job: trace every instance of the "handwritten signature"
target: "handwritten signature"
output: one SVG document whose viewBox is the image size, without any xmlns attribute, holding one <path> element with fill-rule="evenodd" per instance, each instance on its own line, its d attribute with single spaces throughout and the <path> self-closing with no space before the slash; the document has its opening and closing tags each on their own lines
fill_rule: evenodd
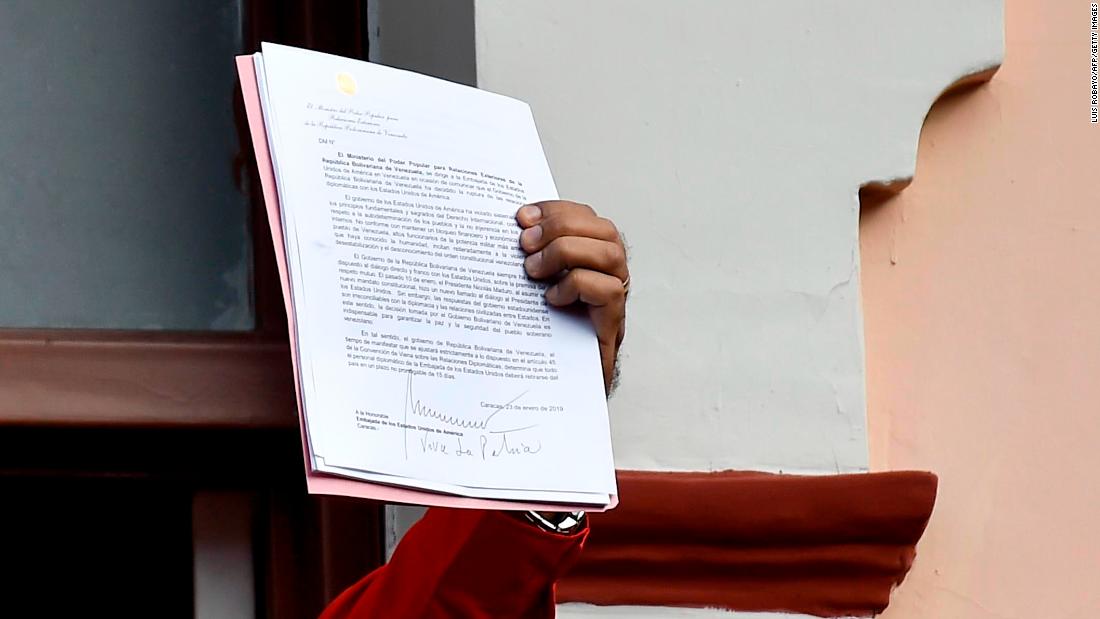
<svg viewBox="0 0 1100 619">
<path fill-rule="evenodd" d="M 443 437 L 424 431 L 419 441 L 422 453 L 432 453 L 475 458 L 479 456 L 483 460 L 505 456 L 534 455 L 542 450 L 541 440 L 537 440 L 532 444 L 521 438 L 515 438 L 515 434 L 538 427 L 538 424 L 500 430 L 490 429 L 490 424 L 496 416 L 525 395 L 527 391 L 522 392 L 503 405 L 491 408 L 489 414 L 481 419 L 466 419 L 431 408 L 415 397 L 413 393 L 413 375 L 410 371 L 407 379 L 404 406 L 404 424 L 405 458 L 408 459 L 408 432 L 411 427 L 408 422 L 409 415 L 433 420 L 444 425 L 464 430 L 481 430 L 478 440 L 477 450 L 468 446 L 464 447 L 460 436 Z"/>
</svg>

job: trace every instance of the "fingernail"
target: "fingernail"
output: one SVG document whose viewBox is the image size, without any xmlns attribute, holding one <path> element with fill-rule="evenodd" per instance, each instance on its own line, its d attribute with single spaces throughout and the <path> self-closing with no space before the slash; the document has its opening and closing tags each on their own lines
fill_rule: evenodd
<svg viewBox="0 0 1100 619">
<path fill-rule="evenodd" d="M 542 252 L 541 251 L 529 256 L 525 261 L 525 268 L 528 273 L 532 275 L 535 275 L 541 265 L 543 258 Z"/>
<path fill-rule="evenodd" d="M 540 207 L 536 205 L 525 205 L 519 209 L 519 214 L 532 222 L 537 221 L 541 218 L 542 213 Z"/>
<path fill-rule="evenodd" d="M 541 225 L 536 225 L 521 232 L 521 243 L 528 246 L 538 243 L 544 233 Z"/>
<path fill-rule="evenodd" d="M 545 296 L 548 301 L 553 302 L 557 297 L 559 293 L 559 285 L 555 285 L 550 287 L 546 291 Z"/>
</svg>

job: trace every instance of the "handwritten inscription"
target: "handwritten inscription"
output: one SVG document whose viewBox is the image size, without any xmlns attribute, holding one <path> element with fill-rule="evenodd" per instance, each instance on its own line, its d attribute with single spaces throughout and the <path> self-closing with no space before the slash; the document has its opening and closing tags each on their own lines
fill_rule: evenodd
<svg viewBox="0 0 1100 619">
<path fill-rule="evenodd" d="M 349 106 L 329 106 L 306 103 L 306 115 L 304 126 L 324 131 L 346 132 L 375 135 L 406 140 L 407 136 L 405 131 L 398 129 L 400 118 L 391 115 Z"/>
<path fill-rule="evenodd" d="M 419 439 L 421 453 L 486 460 L 510 456 L 536 455 L 542 450 L 541 440 L 529 440 L 515 437 L 515 433 L 530 429 L 535 426 L 503 432 L 496 432 L 478 435 L 478 450 L 473 450 L 463 443 L 462 437 L 440 437 L 425 431 Z"/>
<path fill-rule="evenodd" d="M 538 429 L 538 424 L 502 429 L 491 429 L 490 424 L 500 413 L 507 410 L 527 392 L 523 392 L 505 404 L 491 407 L 488 415 L 480 419 L 475 418 L 467 419 L 440 411 L 425 404 L 413 395 L 413 373 L 407 377 L 405 400 L 405 421 L 402 425 L 405 435 L 405 457 L 408 458 L 408 433 L 411 428 L 422 433 L 418 441 L 422 454 L 433 454 L 487 460 L 510 456 L 535 455 L 542 451 L 542 443 L 540 439 L 528 437 L 523 434 Z M 463 430 L 481 430 L 476 436 L 478 444 L 475 448 L 463 443 L 463 436 L 450 432 L 439 434 L 429 429 L 411 425 L 409 421 L 409 415 L 434 421 L 448 427 Z"/>
</svg>

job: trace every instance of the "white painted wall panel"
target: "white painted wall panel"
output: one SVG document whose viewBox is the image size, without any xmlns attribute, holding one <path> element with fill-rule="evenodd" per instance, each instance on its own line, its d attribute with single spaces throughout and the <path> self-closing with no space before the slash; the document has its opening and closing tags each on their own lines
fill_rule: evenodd
<svg viewBox="0 0 1100 619">
<path fill-rule="evenodd" d="M 631 246 L 633 286 L 621 390 L 612 400 L 613 430 L 618 467 L 650 470 L 753 470 L 819 473 L 859 471 L 867 468 L 862 318 L 860 314 L 857 191 L 862 182 L 910 177 L 922 118 L 942 89 L 961 77 L 999 64 L 1003 44 L 1000 0 L 747 0 L 684 0 L 673 4 L 624 0 L 476 0 L 475 11 L 478 86 L 530 101 L 562 194 L 591 204 L 618 222 Z"/>
</svg>

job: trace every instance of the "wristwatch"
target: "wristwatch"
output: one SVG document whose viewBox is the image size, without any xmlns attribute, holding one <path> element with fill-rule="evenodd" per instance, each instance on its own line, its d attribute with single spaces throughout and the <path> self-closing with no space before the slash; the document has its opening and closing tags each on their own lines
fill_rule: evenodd
<svg viewBox="0 0 1100 619">
<path fill-rule="evenodd" d="M 553 533 L 566 535 L 571 534 L 582 528 L 586 516 L 584 511 L 566 512 L 545 512 L 527 511 L 522 513 L 526 520 L 543 530 Z"/>
</svg>

